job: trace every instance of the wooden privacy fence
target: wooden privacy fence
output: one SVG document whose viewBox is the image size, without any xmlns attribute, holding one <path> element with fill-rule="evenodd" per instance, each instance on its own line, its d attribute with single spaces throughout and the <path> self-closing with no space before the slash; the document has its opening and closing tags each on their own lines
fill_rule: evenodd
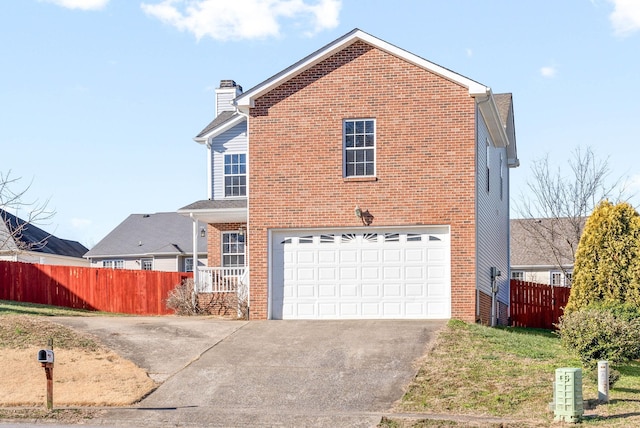
<svg viewBox="0 0 640 428">
<path fill-rule="evenodd" d="M 160 315 L 174 313 L 166 307 L 166 300 L 169 292 L 186 279 L 192 277 L 192 273 L 176 272 L 142 271 L 34 264 L 28 263 L 0 261 L 0 299 L 24 302 L 37 303 L 81 309 L 120 313 L 144 315 Z"/>
<path fill-rule="evenodd" d="M 511 321 L 513 326 L 535 328 L 554 329 L 568 301 L 571 289 L 568 287 L 561 287 L 522 281 L 511 279 L 510 286 Z"/>
</svg>

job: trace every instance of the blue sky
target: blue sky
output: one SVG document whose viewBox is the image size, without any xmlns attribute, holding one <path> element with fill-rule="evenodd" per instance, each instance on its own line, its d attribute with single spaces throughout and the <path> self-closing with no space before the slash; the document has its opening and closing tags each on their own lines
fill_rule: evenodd
<svg viewBox="0 0 640 428">
<path fill-rule="evenodd" d="M 27 199 L 47 200 L 57 214 L 42 228 L 60 237 L 77 240 L 91 248 L 130 214 L 173 211 L 207 196 L 206 149 L 191 139 L 214 117 L 214 91 L 221 79 L 234 79 L 246 90 L 356 27 L 424 58 L 491 87 L 495 93 L 513 92 L 520 168 L 512 171 L 512 197 L 516 197 L 529 179 L 531 162 L 547 154 L 562 167 L 576 147 L 591 147 L 599 157 L 608 158 L 613 175 L 628 177 L 634 191 L 640 190 L 640 164 L 637 157 L 640 132 L 640 106 L 636 95 L 640 74 L 640 1 L 632 0 L 436 0 L 198 0 L 17 0 L 0 2 L 0 172 L 19 178 L 22 187 L 31 184 Z"/>
</svg>

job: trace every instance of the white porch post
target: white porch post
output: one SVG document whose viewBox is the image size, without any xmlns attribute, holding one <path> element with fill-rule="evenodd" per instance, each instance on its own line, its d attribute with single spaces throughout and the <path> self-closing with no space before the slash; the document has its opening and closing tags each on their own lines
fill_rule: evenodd
<svg viewBox="0 0 640 428">
<path fill-rule="evenodd" d="M 192 304 L 195 306 L 198 287 L 199 283 L 198 270 L 198 251 L 199 227 L 199 223 L 198 219 L 194 217 L 192 212 L 191 217 L 193 221 L 193 236 L 192 240 L 193 244 L 193 275 L 194 287 L 192 299 Z"/>
</svg>

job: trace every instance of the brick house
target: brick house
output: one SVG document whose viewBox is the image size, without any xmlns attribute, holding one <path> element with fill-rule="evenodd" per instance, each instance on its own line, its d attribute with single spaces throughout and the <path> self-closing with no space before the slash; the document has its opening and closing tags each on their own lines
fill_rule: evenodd
<svg viewBox="0 0 640 428">
<path fill-rule="evenodd" d="M 208 271 L 202 270 L 199 281 L 210 282 L 228 274 L 241 275 L 248 288 L 251 319 L 457 318 L 471 322 L 507 322 L 509 298 L 509 168 L 518 166 L 511 94 L 493 94 L 490 88 L 356 29 L 245 92 L 234 81 L 224 80 L 216 91 L 216 116 L 194 140 L 206 146 L 209 164 L 209 198 L 178 210 L 194 220 L 194 242 L 200 222 L 208 224 Z M 243 269 L 226 273 L 226 268 Z"/>
</svg>

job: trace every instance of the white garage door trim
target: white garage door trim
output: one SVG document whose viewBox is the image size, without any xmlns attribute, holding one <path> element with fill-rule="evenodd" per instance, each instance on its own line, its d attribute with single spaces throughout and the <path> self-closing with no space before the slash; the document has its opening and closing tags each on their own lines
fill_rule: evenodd
<svg viewBox="0 0 640 428">
<path fill-rule="evenodd" d="M 450 235 L 448 226 L 409 228 L 301 229 L 270 230 L 269 238 L 269 319 L 448 319 L 451 315 Z"/>
</svg>

